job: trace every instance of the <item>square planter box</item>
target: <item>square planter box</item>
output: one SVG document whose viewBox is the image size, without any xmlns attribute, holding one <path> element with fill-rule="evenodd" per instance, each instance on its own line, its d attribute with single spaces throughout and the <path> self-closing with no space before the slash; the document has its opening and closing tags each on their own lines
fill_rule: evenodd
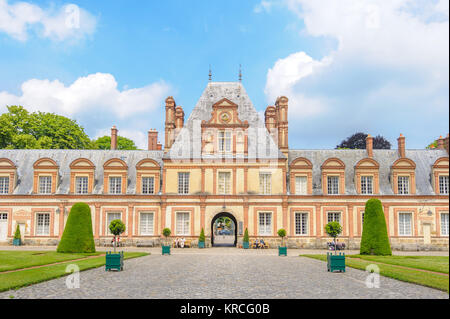
<svg viewBox="0 0 450 319">
<path fill-rule="evenodd" d="M 16 246 L 21 246 L 21 239 L 13 239 L 13 245 Z"/>
<path fill-rule="evenodd" d="M 108 271 L 112 269 L 117 269 L 115 270 L 122 271 L 123 269 L 123 265 L 124 255 L 123 251 L 119 253 L 115 253 L 107 252 L 106 255 L 105 271 Z"/>
<path fill-rule="evenodd" d="M 162 249 L 162 255 L 168 254 L 169 256 L 170 254 L 170 247 L 171 249 L 170 245 L 168 246 L 164 246 L 163 244 Z"/>
<path fill-rule="evenodd" d="M 283 256 L 281 255 L 287 256 L 287 247 L 280 247 L 279 245 L 278 249 L 279 253 L 279 256 Z"/>
<path fill-rule="evenodd" d="M 338 255 L 334 255 L 331 253 L 327 253 L 327 269 L 329 272 L 333 272 L 336 270 L 341 272 L 345 272 L 345 253 L 339 253 Z"/>
<path fill-rule="evenodd" d="M 243 249 L 249 249 L 249 242 L 243 242 Z"/>
<path fill-rule="evenodd" d="M 201 248 L 205 248 L 205 242 L 198 242 L 198 247 Z"/>
</svg>

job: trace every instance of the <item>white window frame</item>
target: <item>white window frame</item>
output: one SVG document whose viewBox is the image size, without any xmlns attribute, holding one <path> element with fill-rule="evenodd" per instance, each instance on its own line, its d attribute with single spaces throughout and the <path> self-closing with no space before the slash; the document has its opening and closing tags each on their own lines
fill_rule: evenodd
<svg viewBox="0 0 450 319">
<path fill-rule="evenodd" d="M 36 220 L 35 232 L 36 236 L 50 236 L 50 213 L 42 212 L 37 212 L 35 216 Z"/>
<path fill-rule="evenodd" d="M 154 212 L 148 211 L 141 211 L 139 214 L 139 232 L 141 236 L 150 236 L 154 235 Z M 144 220 L 143 216 L 146 216 L 147 220 Z"/>
<path fill-rule="evenodd" d="M 339 195 L 340 181 L 340 176 L 327 175 L 327 189 L 328 195 Z"/>
<path fill-rule="evenodd" d="M 155 180 L 154 176 L 144 176 L 141 178 L 142 188 L 142 194 L 147 194 L 147 195 L 156 193 L 155 192 Z"/>
<path fill-rule="evenodd" d="M 9 194 L 9 176 L 0 176 L 0 194 Z"/>
<path fill-rule="evenodd" d="M 369 175 L 361 175 L 360 178 L 361 194 L 368 195 L 372 195 L 373 193 L 373 176 Z"/>
<path fill-rule="evenodd" d="M 309 216 L 309 212 L 297 211 L 294 216 L 295 220 L 295 235 L 298 236 L 304 236 L 308 235 L 308 226 L 309 228 L 308 222 Z"/>
<path fill-rule="evenodd" d="M 4 212 L 0 212 L 0 220 L 8 220 L 8 213 Z"/>
<path fill-rule="evenodd" d="M 399 212 L 398 215 L 398 232 L 399 236 L 412 236 L 413 232 L 413 216 L 412 212 Z M 406 221 L 406 216 L 409 216 L 409 227 Z"/>
<path fill-rule="evenodd" d="M 120 176 L 109 176 L 109 194 L 122 194 L 122 177 Z"/>
<path fill-rule="evenodd" d="M 88 194 L 89 177 L 87 176 L 76 176 L 75 179 L 75 193 L 78 194 Z"/>
<path fill-rule="evenodd" d="M 261 172 L 259 173 L 260 185 L 260 194 L 265 195 L 271 195 L 272 193 L 271 180 L 272 182 L 272 174 L 269 172 Z"/>
<path fill-rule="evenodd" d="M 111 211 L 112 212 L 107 212 L 106 221 L 106 226 L 105 224 L 107 234 L 109 235 L 113 235 L 110 231 L 109 226 L 112 221 L 117 219 L 122 220 L 122 214 L 121 212 L 117 212 Z M 117 214 L 118 216 L 120 218 L 117 218 Z M 113 216 L 114 214 L 114 217 L 109 217 L 112 216 Z"/>
<path fill-rule="evenodd" d="M 447 212 L 445 213 L 441 213 L 440 220 L 441 230 L 441 236 L 449 236 L 449 213 Z"/>
<path fill-rule="evenodd" d="M 272 212 L 258 212 L 258 234 L 262 236 L 271 236 L 272 234 Z"/>
<path fill-rule="evenodd" d="M 227 195 L 231 194 L 231 172 L 218 172 L 218 194 L 223 195 Z"/>
<path fill-rule="evenodd" d="M 39 190 L 38 188 L 39 194 L 51 194 L 52 192 L 52 182 L 53 184 L 52 176 L 43 175 L 45 176 L 40 175 L 42 176 L 38 176 L 39 186 Z"/>
<path fill-rule="evenodd" d="M 176 234 L 180 236 L 190 236 L 190 226 L 191 220 L 190 212 L 176 212 Z"/>
<path fill-rule="evenodd" d="M 441 175 L 437 178 L 439 178 L 439 194 L 444 195 L 448 195 L 449 193 L 449 176 L 447 175 Z"/>
<path fill-rule="evenodd" d="M 190 173 L 188 172 L 178 172 L 178 194 L 183 195 L 189 194 L 189 189 Z"/>
<path fill-rule="evenodd" d="M 410 176 L 397 176 L 397 186 L 398 194 L 401 195 L 406 195 L 410 194 Z"/>
<path fill-rule="evenodd" d="M 308 189 L 308 177 L 306 176 L 295 176 L 295 194 L 298 195 L 307 195 Z"/>
<path fill-rule="evenodd" d="M 335 212 L 327 212 L 327 223 L 329 223 L 335 221 L 340 222 L 338 223 L 342 225 L 342 212 L 337 211 Z M 336 221 L 336 216 L 338 216 L 337 220 Z M 331 215 L 331 219 L 330 217 Z"/>
<path fill-rule="evenodd" d="M 218 148 L 219 152 L 223 152 L 226 153 L 231 152 L 231 144 L 232 136 L 231 131 L 226 130 L 224 131 L 219 131 L 218 134 Z"/>
</svg>

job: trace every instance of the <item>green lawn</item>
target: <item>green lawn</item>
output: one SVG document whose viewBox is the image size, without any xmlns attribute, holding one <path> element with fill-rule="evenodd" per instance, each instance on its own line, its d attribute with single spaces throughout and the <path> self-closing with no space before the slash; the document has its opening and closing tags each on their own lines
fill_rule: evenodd
<svg viewBox="0 0 450 319">
<path fill-rule="evenodd" d="M 445 275 L 437 274 L 426 272 L 420 270 L 399 268 L 392 264 L 376 264 L 380 269 L 380 275 L 407 282 L 413 283 L 438 289 L 449 292 L 449 277 Z M 360 260 L 353 258 L 348 258 L 348 255 L 346 258 L 346 266 L 357 269 L 364 270 L 372 263 L 370 260 Z M 300 256 L 321 260 L 326 262 L 326 255 L 313 254 L 306 254 Z M 380 256 L 376 256 L 378 262 L 388 263 L 396 259 L 391 256 L 384 257 Z M 441 257 L 436 257 L 426 256 L 431 260 L 435 260 L 436 265 L 440 263 Z M 402 266 L 410 267 L 413 264 L 406 260 L 403 260 Z M 447 274 L 448 272 L 448 256 L 447 259 Z M 326 265 L 324 265 L 324 271 L 326 271 Z M 418 265 L 423 267 L 423 263 Z M 368 255 L 363 257 L 369 257 Z"/>
<path fill-rule="evenodd" d="M 66 254 L 62 253 L 58 253 L 54 251 L 0 251 L 0 272 L 25 268 L 36 266 L 46 265 L 48 264 L 66 261 L 83 258 L 90 256 L 102 254 L 100 253 L 102 252 L 92 253 Z"/>
<path fill-rule="evenodd" d="M 105 257 L 101 256 L 88 259 L 70 262 L 70 261 L 60 264 L 49 266 L 45 266 L 37 268 L 7 273 L 0 273 L 0 292 L 18 288 L 26 286 L 68 275 L 65 271 L 68 264 L 77 264 L 81 271 L 103 266 L 105 263 Z M 148 253 L 134 252 L 124 252 L 124 258 L 127 259 L 134 258 L 148 255 Z"/>
</svg>

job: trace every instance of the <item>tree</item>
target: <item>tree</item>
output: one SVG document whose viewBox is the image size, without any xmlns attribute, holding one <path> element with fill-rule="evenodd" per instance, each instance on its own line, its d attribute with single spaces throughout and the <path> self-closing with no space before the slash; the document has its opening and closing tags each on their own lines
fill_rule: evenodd
<svg viewBox="0 0 450 319">
<path fill-rule="evenodd" d="M 91 211 L 89 206 L 85 203 L 77 203 L 71 208 L 61 240 L 57 248 L 57 252 L 62 253 L 95 253 L 95 245 L 92 228 Z M 63 212 L 59 213 L 63 215 Z"/>
<path fill-rule="evenodd" d="M 114 246 L 114 253 L 116 253 L 116 241 L 117 243 L 116 237 L 123 233 L 123 231 L 124 233 L 126 228 L 124 224 L 120 219 L 112 220 L 109 226 L 110 231 L 114 236 L 114 242 L 113 240 Z"/>
<path fill-rule="evenodd" d="M 111 149 L 111 137 L 109 136 L 102 136 L 104 137 L 100 137 L 97 139 L 92 141 L 91 148 L 94 149 L 107 150 Z M 130 139 L 120 136 L 118 136 L 117 143 L 117 149 L 120 150 L 136 150 L 138 149 L 134 142 Z"/>
<path fill-rule="evenodd" d="M 426 148 L 427 149 L 436 149 L 438 145 L 438 141 L 436 139 L 435 141 L 429 144 Z"/>
<path fill-rule="evenodd" d="M 384 214 L 381 202 L 380 200 L 374 198 L 367 201 L 365 207 L 363 229 L 360 248 L 360 255 L 375 255 L 388 256 L 392 255 L 391 249 L 387 232 L 387 228 Z"/>
<path fill-rule="evenodd" d="M 336 149 L 366 149 L 366 139 L 369 134 L 358 132 L 349 137 L 341 142 L 338 146 L 337 144 Z M 380 135 L 373 138 L 373 149 L 391 149 L 391 143 L 384 138 Z"/>
<path fill-rule="evenodd" d="M 284 247 L 284 237 L 286 237 L 286 233 L 287 234 L 285 229 L 279 229 L 277 233 L 279 237 L 283 238 L 282 239 L 282 242 L 281 247 Z"/>
<path fill-rule="evenodd" d="M 325 230 L 328 235 L 333 238 L 334 245 L 335 249 L 335 254 L 337 254 L 336 243 L 336 239 L 342 231 L 342 227 L 339 222 L 334 221 L 329 223 L 325 226 Z"/>
<path fill-rule="evenodd" d="M 0 115 L 0 148 L 13 149 L 84 149 L 88 148 L 91 142 L 83 127 L 82 127 L 74 120 L 52 113 L 37 112 L 31 113 L 21 106 L 7 106 L 8 112 Z"/>
<path fill-rule="evenodd" d="M 248 229 L 246 228 L 244 233 L 243 242 L 249 243 L 249 238 Z"/>
<path fill-rule="evenodd" d="M 21 236 L 19 224 L 17 224 L 16 230 L 13 238 L 16 239 L 21 239 Z"/>
<path fill-rule="evenodd" d="M 168 242 L 167 243 L 168 238 L 171 234 L 171 230 L 168 228 L 164 228 L 162 232 L 162 233 L 166 240 L 166 246 Z"/>
<path fill-rule="evenodd" d="M 201 232 L 199 238 L 199 242 L 203 242 L 204 244 L 205 240 L 205 235 L 204 230 L 202 227 Z"/>
</svg>

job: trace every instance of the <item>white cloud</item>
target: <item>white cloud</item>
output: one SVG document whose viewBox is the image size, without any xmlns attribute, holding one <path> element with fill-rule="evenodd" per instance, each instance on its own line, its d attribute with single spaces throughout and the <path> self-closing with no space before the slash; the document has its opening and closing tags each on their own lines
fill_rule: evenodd
<svg viewBox="0 0 450 319">
<path fill-rule="evenodd" d="M 255 13 L 270 12 L 274 4 L 272 1 L 262 0 L 259 4 L 255 5 L 254 10 L 253 10 Z"/>
<path fill-rule="evenodd" d="M 67 4 L 57 9 L 53 8 L 45 9 L 33 4 L 25 2 L 18 2 L 10 5 L 7 0 L 0 0 L 0 31 L 7 34 L 17 40 L 22 41 L 26 41 L 31 30 L 35 31 L 39 36 L 58 41 L 69 40 L 74 41 L 94 33 L 96 26 L 96 19 L 92 14 L 81 8 L 73 4 Z"/>
<path fill-rule="evenodd" d="M 46 80 L 32 79 L 23 83 L 21 87 L 22 95 L 15 95 L 4 91 L 0 93 L 0 112 L 5 111 L 5 106 L 14 104 L 23 106 L 31 111 L 55 112 L 55 113 L 69 116 L 93 111 L 111 113 L 121 118 L 126 118 L 144 112 L 149 112 L 159 107 L 169 90 L 169 85 L 162 81 L 156 82 L 141 88 L 136 88 L 120 91 L 117 87 L 117 83 L 113 75 L 102 73 L 98 73 L 79 78 L 68 87 L 58 80 Z"/>
</svg>

